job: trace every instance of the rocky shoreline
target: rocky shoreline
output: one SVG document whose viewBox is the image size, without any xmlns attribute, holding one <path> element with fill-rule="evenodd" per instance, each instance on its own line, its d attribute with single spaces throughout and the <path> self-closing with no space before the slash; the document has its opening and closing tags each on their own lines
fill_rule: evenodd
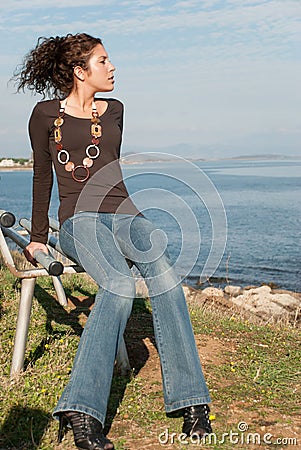
<svg viewBox="0 0 301 450">
<path fill-rule="evenodd" d="M 301 293 L 278 289 L 272 289 L 269 285 L 265 285 L 258 287 L 254 286 L 240 287 L 242 286 L 227 285 L 224 289 L 213 287 L 209 287 L 202 289 L 196 289 L 190 286 L 183 286 L 186 299 L 189 304 L 201 306 L 208 305 L 216 306 L 220 309 L 226 309 L 234 314 L 242 315 L 249 319 L 253 318 L 257 321 L 268 323 L 283 323 L 295 326 L 301 326 Z M 143 280 L 139 279 L 136 283 L 137 296 L 148 296 L 147 288 Z"/>
</svg>

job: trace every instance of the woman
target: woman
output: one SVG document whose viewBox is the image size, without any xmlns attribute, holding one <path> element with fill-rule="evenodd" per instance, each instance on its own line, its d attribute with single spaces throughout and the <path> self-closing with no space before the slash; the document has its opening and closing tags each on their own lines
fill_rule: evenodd
<svg viewBox="0 0 301 450">
<path fill-rule="evenodd" d="M 48 211 L 53 179 L 52 164 L 57 178 L 60 198 L 59 217 L 61 227 L 59 236 L 60 244 L 65 254 L 80 264 L 99 286 L 94 305 L 81 338 L 69 382 L 62 395 L 53 414 L 60 422 L 59 437 L 61 441 L 65 426 L 69 424 L 73 430 L 76 447 L 83 449 L 114 449 L 113 443 L 103 434 L 106 413 L 116 353 L 130 314 L 135 293 L 135 284 L 128 263 L 128 259 L 137 267 L 147 283 L 151 300 L 155 335 L 161 363 L 165 407 L 167 413 L 184 416 L 183 430 L 188 436 L 195 432 L 201 436 L 211 432 L 208 403 L 210 399 L 203 375 L 181 284 L 173 270 L 159 233 L 155 234 L 156 228 L 133 204 L 123 183 L 119 161 L 123 122 L 123 104 L 117 100 L 109 98 L 95 98 L 96 92 L 111 92 L 114 88 L 114 68 L 100 39 L 84 34 L 68 35 L 61 37 L 40 38 L 36 47 L 27 56 L 23 65 L 16 74 L 18 90 L 26 88 L 53 99 L 37 103 L 30 118 L 29 131 L 34 157 L 32 224 L 31 241 L 25 250 L 27 259 L 35 265 L 34 252 L 39 249 L 47 253 Z"/>
</svg>

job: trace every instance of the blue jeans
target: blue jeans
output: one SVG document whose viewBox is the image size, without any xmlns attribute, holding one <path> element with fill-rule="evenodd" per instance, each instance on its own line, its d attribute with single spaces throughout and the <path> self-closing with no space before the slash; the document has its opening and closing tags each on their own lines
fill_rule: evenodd
<svg viewBox="0 0 301 450">
<path fill-rule="evenodd" d="M 144 217 L 120 214 L 80 212 L 64 222 L 60 231 L 60 245 L 65 254 L 80 264 L 99 286 L 94 305 L 86 323 L 78 348 L 69 382 L 62 395 L 53 414 L 56 418 L 60 412 L 70 410 L 83 412 L 94 417 L 104 424 L 117 350 L 131 312 L 133 299 L 135 295 L 135 282 L 125 258 L 132 260 L 144 278 L 148 287 L 151 302 L 155 337 L 160 359 L 163 383 L 164 400 L 166 412 L 172 412 L 187 406 L 209 403 L 211 399 L 204 379 L 183 290 L 179 279 L 175 274 L 166 251 L 166 242 L 161 231 L 156 229 L 152 223 Z"/>
</svg>

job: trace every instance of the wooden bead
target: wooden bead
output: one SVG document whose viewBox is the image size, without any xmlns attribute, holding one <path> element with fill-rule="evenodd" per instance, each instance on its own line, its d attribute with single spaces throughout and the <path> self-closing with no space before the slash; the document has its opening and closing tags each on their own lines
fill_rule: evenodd
<svg viewBox="0 0 301 450">
<path fill-rule="evenodd" d="M 75 164 L 71 161 L 69 161 L 65 166 L 65 170 L 68 172 L 72 172 L 75 166 Z"/>
<path fill-rule="evenodd" d="M 58 117 L 54 122 L 55 127 L 59 127 L 63 125 L 64 121 L 64 120 L 62 117 Z"/>
<path fill-rule="evenodd" d="M 96 124 L 92 124 L 91 127 L 91 133 L 93 137 L 100 137 L 102 134 L 101 126 Z"/>
<path fill-rule="evenodd" d="M 92 167 L 93 163 L 93 160 L 87 157 L 83 159 L 83 164 L 84 166 L 89 168 Z"/>
<path fill-rule="evenodd" d="M 56 143 L 59 143 L 61 141 L 62 137 L 61 131 L 60 128 L 56 128 L 54 131 L 54 138 Z"/>
</svg>

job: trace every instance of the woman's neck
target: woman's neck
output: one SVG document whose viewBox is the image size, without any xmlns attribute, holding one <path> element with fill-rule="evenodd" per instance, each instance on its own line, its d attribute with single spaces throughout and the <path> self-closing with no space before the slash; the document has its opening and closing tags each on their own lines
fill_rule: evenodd
<svg viewBox="0 0 301 450">
<path fill-rule="evenodd" d="M 66 99 L 65 112 L 73 116 L 85 118 L 92 116 L 92 104 L 94 100 L 94 95 L 84 95 L 81 93 L 75 92 L 71 92 Z"/>
<path fill-rule="evenodd" d="M 89 95 L 82 93 L 76 92 L 72 92 L 68 95 L 67 100 L 66 109 L 69 109 L 71 113 L 71 111 L 76 112 L 83 115 L 88 114 L 92 115 L 91 114 L 92 108 L 92 103 L 94 100 L 94 94 L 89 94 Z"/>
</svg>

